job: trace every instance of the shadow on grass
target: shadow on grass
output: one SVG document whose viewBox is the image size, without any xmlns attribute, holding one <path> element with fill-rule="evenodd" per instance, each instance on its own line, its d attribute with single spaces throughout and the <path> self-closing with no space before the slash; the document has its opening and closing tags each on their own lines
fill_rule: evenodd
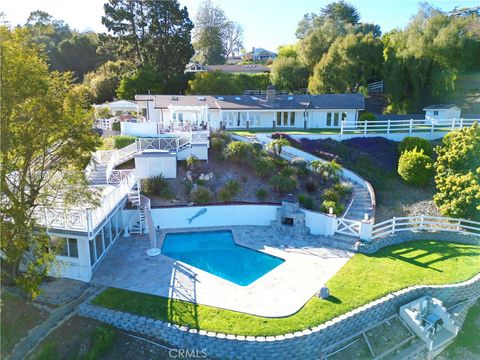
<svg viewBox="0 0 480 360">
<path fill-rule="evenodd" d="M 378 257 L 387 257 L 396 260 L 400 260 L 422 268 L 427 268 L 438 272 L 442 272 L 444 271 L 433 266 L 434 264 L 445 261 L 449 259 L 465 257 L 478 256 L 480 255 L 480 251 L 477 246 L 464 244 L 460 247 L 455 243 L 450 243 L 439 241 L 417 241 L 406 244 L 398 245 L 400 246 L 408 246 L 396 251 L 391 249 L 383 250 L 373 256 Z M 426 259 L 431 256 L 436 254 L 436 257 L 432 259 Z"/>
<path fill-rule="evenodd" d="M 170 285 L 170 291 L 168 305 L 168 321 L 183 324 L 189 324 L 189 326 L 197 329 L 199 328 L 198 315 L 198 306 L 196 303 L 196 282 L 197 284 L 196 274 L 178 262 L 175 262 Z M 191 281 L 190 287 L 184 284 L 185 278 Z"/>
<path fill-rule="evenodd" d="M 327 298 L 323 300 L 336 304 L 340 304 L 342 303 L 341 299 L 338 298 L 332 295 L 331 295 Z"/>
</svg>

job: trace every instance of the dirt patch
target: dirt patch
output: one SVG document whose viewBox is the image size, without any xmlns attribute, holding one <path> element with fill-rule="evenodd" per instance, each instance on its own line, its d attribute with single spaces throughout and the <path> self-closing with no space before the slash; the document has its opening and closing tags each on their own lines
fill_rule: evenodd
<svg viewBox="0 0 480 360">
<path fill-rule="evenodd" d="M 11 351 L 17 342 L 27 335 L 28 331 L 48 318 L 49 314 L 46 310 L 36 306 L 31 302 L 23 298 L 8 292 L 2 289 L 1 300 L 1 352 L 4 357 L 11 352 Z"/>
</svg>

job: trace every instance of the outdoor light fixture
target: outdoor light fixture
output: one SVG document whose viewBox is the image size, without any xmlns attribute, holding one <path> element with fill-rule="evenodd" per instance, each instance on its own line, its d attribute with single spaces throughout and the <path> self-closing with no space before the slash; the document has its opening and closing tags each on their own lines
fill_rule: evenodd
<svg viewBox="0 0 480 360">
<path fill-rule="evenodd" d="M 369 216 L 368 213 L 365 213 L 364 216 L 364 220 L 367 220 L 365 221 L 369 220 Z"/>
</svg>

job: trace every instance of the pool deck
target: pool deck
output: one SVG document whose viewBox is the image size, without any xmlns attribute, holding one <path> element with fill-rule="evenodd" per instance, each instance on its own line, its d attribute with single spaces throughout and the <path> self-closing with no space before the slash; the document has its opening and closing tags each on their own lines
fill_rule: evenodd
<svg viewBox="0 0 480 360">
<path fill-rule="evenodd" d="M 100 265 L 90 282 L 96 284 L 180 299 L 196 303 L 267 317 L 278 317 L 291 315 L 297 311 L 353 256 L 354 252 L 331 247 L 332 239 L 315 236 L 291 236 L 277 233 L 269 226 L 234 226 L 226 228 L 208 228 L 188 229 L 189 232 L 225 229 L 231 229 L 238 244 L 282 258 L 286 261 L 248 286 L 240 286 L 192 266 L 163 255 L 148 257 L 145 252 L 149 247 L 148 236 L 133 236 L 129 238 L 120 238 Z M 162 230 L 161 240 L 166 232 L 182 232 L 182 230 Z"/>
</svg>

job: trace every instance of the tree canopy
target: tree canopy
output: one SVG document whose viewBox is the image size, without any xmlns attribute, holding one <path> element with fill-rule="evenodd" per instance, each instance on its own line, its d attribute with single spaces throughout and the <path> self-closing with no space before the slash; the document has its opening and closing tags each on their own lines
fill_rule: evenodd
<svg viewBox="0 0 480 360">
<path fill-rule="evenodd" d="M 83 171 L 99 141 L 98 137 L 92 130 L 92 113 L 82 86 L 73 86 L 70 73 L 49 72 L 46 56 L 35 42 L 28 30 L 19 28 L 12 30 L 0 25 L 1 51 L 1 132 L 2 136 L 0 185 L 3 198 L 1 205 L 1 249 L 6 257 L 5 261 L 11 270 L 10 275 L 31 294 L 35 296 L 38 283 L 49 270 L 54 259 L 54 248 L 46 234 L 36 228 L 35 210 L 42 206 L 50 205 L 61 197 L 67 205 L 80 199 L 86 203 L 87 199 L 93 200 L 87 188 Z M 26 264 L 26 270 L 20 274 L 18 270 L 22 257 Z"/>
<path fill-rule="evenodd" d="M 196 53 L 195 60 L 203 64 L 221 64 L 225 63 L 227 57 L 240 50 L 243 46 L 242 38 L 243 36 L 243 29 L 240 25 L 229 20 L 222 8 L 216 5 L 210 0 L 205 0 L 199 7 L 195 18 L 194 41 L 194 45 Z"/>
<path fill-rule="evenodd" d="M 277 89 L 294 91 L 307 88 L 309 71 L 300 61 L 293 57 L 280 57 L 273 62 L 271 68 L 271 80 Z"/>
</svg>

